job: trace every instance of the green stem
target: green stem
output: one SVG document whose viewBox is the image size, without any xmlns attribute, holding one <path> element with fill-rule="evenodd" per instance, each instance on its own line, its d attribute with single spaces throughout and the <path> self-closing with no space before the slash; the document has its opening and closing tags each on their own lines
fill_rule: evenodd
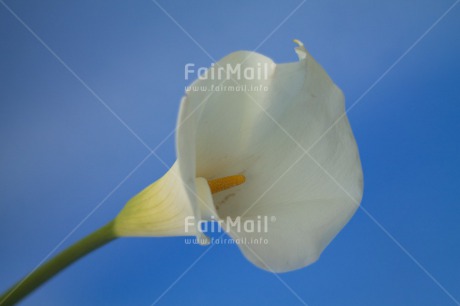
<svg viewBox="0 0 460 306">
<path fill-rule="evenodd" d="M 50 260 L 34 270 L 13 286 L 0 297 L 0 305 L 3 306 L 15 304 L 49 279 L 74 262 L 85 255 L 115 239 L 117 237 L 113 230 L 113 221 L 87 236 L 60 253 Z"/>
</svg>

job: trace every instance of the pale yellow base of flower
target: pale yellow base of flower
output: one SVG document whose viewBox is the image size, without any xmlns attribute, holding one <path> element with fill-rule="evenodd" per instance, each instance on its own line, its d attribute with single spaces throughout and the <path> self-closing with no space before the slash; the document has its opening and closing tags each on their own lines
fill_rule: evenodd
<svg viewBox="0 0 460 306">
<path fill-rule="evenodd" d="M 186 232 L 184 226 L 184 220 L 188 217 L 194 216 L 192 208 L 189 203 L 187 193 L 178 173 L 178 168 L 175 164 L 164 176 L 154 183 L 147 187 L 129 201 L 114 221 L 114 231 L 119 236 L 181 236 L 196 235 L 195 229 L 189 227 Z"/>
</svg>

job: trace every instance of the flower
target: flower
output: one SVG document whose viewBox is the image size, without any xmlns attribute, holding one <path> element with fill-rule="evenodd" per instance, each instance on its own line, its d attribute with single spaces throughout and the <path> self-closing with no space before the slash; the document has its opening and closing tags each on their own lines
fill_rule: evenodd
<svg viewBox="0 0 460 306">
<path fill-rule="evenodd" d="M 120 236 L 160 236 L 195 235 L 203 239 L 199 226 L 189 227 L 185 220 L 219 220 L 224 225 L 235 219 L 256 221 L 262 216 L 269 216 L 272 221 L 267 227 L 267 231 L 235 231 L 234 227 L 229 230 L 229 235 L 236 239 L 265 239 L 266 244 L 239 244 L 241 251 L 254 264 L 264 269 L 276 272 L 285 272 L 303 267 L 316 261 L 323 250 L 352 217 L 362 199 L 363 181 L 360 160 L 353 134 L 344 111 L 344 96 L 319 64 L 315 61 L 300 42 L 296 40 L 299 62 L 276 64 L 268 57 L 254 52 L 239 51 L 226 56 L 193 83 L 181 102 L 176 135 L 177 161 L 163 177 L 130 200 L 115 220 L 115 231 Z M 212 191 L 209 180 L 221 187 Z"/>
</svg>

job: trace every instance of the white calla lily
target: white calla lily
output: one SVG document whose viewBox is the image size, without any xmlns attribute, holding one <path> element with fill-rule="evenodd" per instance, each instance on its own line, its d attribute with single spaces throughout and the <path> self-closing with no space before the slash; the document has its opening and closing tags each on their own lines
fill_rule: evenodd
<svg viewBox="0 0 460 306">
<path fill-rule="evenodd" d="M 358 150 L 344 110 L 344 97 L 319 64 L 313 59 L 300 42 L 296 40 L 299 62 L 276 65 L 270 58 L 254 52 L 241 51 L 230 54 L 208 70 L 205 76 L 194 82 L 181 103 L 176 135 L 177 161 L 164 176 L 131 199 L 115 219 L 71 246 L 37 268 L 0 296 L 1 305 L 13 305 L 46 281 L 83 256 L 119 237 L 136 236 L 197 236 L 199 242 L 205 244 L 210 240 L 201 232 L 200 223 L 204 220 L 217 220 L 238 244 L 245 256 L 255 265 L 273 272 L 285 272 L 303 267 L 314 262 L 329 243 L 345 225 L 356 211 L 363 193 L 363 180 Z M 272 222 L 267 224 L 268 216 Z"/>
<path fill-rule="evenodd" d="M 196 220 L 236 220 L 256 220 L 262 216 L 275 217 L 276 221 L 270 223 L 267 232 L 229 231 L 230 236 L 237 239 L 265 239 L 268 244 L 238 244 L 244 255 L 257 266 L 271 271 L 280 272 L 301 268 L 315 261 L 324 249 L 349 220 L 357 209 L 363 193 L 363 180 L 358 150 L 344 110 L 344 96 L 319 64 L 313 59 L 300 42 L 296 41 L 299 45 L 296 49 L 300 61 L 294 63 L 276 64 L 269 58 L 254 52 L 239 51 L 228 55 L 207 71 L 206 76 L 195 81 L 182 101 L 177 126 L 177 162 L 162 179 L 148 187 L 129 202 L 114 222 L 116 233 L 121 236 L 151 236 L 194 235 L 203 238 L 199 228 L 187 228 L 185 219 L 192 217 Z M 241 174 L 246 178 L 244 184 L 213 194 L 206 180 Z M 236 70 L 248 72 L 243 80 L 235 74 Z"/>
</svg>

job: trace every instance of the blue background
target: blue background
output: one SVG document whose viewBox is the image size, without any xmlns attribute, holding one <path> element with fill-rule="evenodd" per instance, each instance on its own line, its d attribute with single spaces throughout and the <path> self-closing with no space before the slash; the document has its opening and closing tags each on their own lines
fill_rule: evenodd
<svg viewBox="0 0 460 306">
<path fill-rule="evenodd" d="M 375 219 L 421 266 L 417 264 L 361 209 L 326 250 L 318 262 L 306 268 L 279 276 L 292 290 L 288 289 L 277 277 L 250 264 L 235 246 L 214 246 L 158 301 L 158 305 L 302 305 L 293 292 L 309 305 L 453 305 L 457 304 L 439 285 L 459 301 L 460 297 L 459 123 L 460 79 L 460 4 L 442 20 L 368 92 L 350 112 L 349 117 L 360 149 L 365 177 L 365 194 L 362 204 Z M 59 249 L 69 245 L 113 218 L 129 198 L 162 175 L 167 168 L 152 155 L 128 177 L 149 152 L 120 121 L 47 50 L 4 6 L 0 5 L 0 290 L 4 290 L 30 271 L 102 201 L 107 199 L 65 242 Z M 188 81 L 184 80 L 184 65 L 209 66 L 213 61 L 152 1 L 56 1 L 6 1 L 7 5 L 150 147 L 155 148 L 174 129 L 179 102 Z M 239 49 L 253 50 L 270 35 L 258 50 L 278 62 L 296 61 L 292 38 L 301 39 L 312 54 L 344 91 L 349 108 L 455 1 L 307 1 L 280 26 L 283 21 L 301 2 L 297 0 L 248 2 L 180 1 L 172 3 L 162 0 L 160 4 L 215 60 Z M 53 279 L 26 299 L 23 305 L 151 305 L 206 251 L 206 247 L 185 245 L 183 238 L 121 239 L 93 253 Z M 159 156 L 170 165 L 175 161 L 174 137 L 169 137 L 158 149 Z"/>
</svg>

